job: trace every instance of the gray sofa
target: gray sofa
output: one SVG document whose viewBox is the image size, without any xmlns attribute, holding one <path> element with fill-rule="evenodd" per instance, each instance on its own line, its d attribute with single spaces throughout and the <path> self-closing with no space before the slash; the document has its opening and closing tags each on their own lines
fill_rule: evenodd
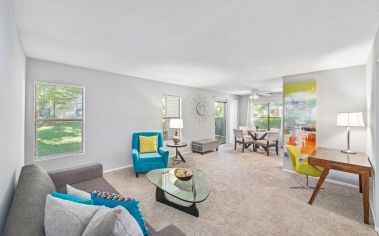
<svg viewBox="0 0 379 236">
<path fill-rule="evenodd" d="M 48 194 L 54 191 L 62 192 L 66 193 L 66 184 L 70 184 L 76 188 L 89 192 L 94 190 L 118 193 L 116 189 L 114 189 L 112 185 L 107 182 L 103 176 L 103 169 L 101 164 L 90 165 L 47 173 L 44 169 L 36 165 L 28 165 L 23 167 L 19 178 L 17 186 L 6 221 L 3 235 L 8 236 L 27 236 L 25 235 L 41 236 L 45 235 L 44 226 L 45 201 Z M 173 225 L 170 225 L 158 232 L 146 222 L 147 227 L 150 229 L 150 235 L 155 236 L 177 236 L 186 235 Z"/>
</svg>

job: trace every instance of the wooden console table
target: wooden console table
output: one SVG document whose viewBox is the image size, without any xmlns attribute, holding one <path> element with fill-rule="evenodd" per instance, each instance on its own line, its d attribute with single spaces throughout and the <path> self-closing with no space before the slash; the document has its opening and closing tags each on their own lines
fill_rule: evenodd
<svg viewBox="0 0 379 236">
<path fill-rule="evenodd" d="M 357 174 L 359 175 L 360 192 L 363 193 L 363 207 L 364 223 L 369 224 L 369 178 L 371 174 L 371 165 L 369 161 L 368 156 L 362 153 L 354 154 L 348 154 L 342 153 L 340 150 L 334 149 L 318 147 L 315 152 L 309 155 L 308 159 L 308 163 L 314 166 L 318 166 L 324 168 L 312 195 L 308 203 L 312 204 L 316 197 L 325 179 L 328 174 L 330 169 Z"/>
</svg>

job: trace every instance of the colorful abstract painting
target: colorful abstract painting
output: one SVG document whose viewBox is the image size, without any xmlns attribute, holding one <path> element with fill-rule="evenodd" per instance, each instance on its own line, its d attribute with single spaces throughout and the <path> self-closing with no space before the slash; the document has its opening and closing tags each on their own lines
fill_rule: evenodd
<svg viewBox="0 0 379 236">
<path fill-rule="evenodd" d="M 301 150 L 301 154 L 311 154 L 316 148 L 316 118 L 317 106 L 316 102 L 317 98 L 317 92 L 316 81 L 310 81 L 306 82 L 284 84 L 284 146 L 291 145 L 297 145 Z M 288 156 L 286 150 L 284 154 L 286 158 Z"/>
</svg>

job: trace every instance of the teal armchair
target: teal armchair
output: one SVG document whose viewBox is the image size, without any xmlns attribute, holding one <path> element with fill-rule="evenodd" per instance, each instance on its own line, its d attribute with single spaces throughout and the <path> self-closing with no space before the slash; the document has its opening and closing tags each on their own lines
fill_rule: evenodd
<svg viewBox="0 0 379 236">
<path fill-rule="evenodd" d="M 163 137 L 162 133 L 158 132 L 141 132 L 133 134 L 132 145 L 132 152 L 133 170 L 138 178 L 138 173 L 145 172 L 155 169 L 164 168 L 168 167 L 169 152 L 163 145 Z M 158 152 L 152 153 L 139 153 L 140 147 L 139 138 L 140 134 L 142 136 L 157 136 L 157 148 Z"/>
</svg>

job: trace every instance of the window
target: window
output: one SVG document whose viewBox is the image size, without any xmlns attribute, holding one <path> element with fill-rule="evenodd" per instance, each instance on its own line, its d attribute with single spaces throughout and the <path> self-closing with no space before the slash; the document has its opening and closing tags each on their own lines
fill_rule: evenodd
<svg viewBox="0 0 379 236">
<path fill-rule="evenodd" d="M 83 144 L 84 118 L 84 103 L 83 105 L 84 90 L 82 87 L 47 83 L 35 83 L 35 155 L 36 159 L 72 154 L 83 153 L 84 149 Z"/>
<path fill-rule="evenodd" d="M 164 95 L 162 97 L 162 127 L 163 137 L 165 141 L 168 140 L 172 140 L 174 135 L 175 135 L 175 129 L 169 129 L 170 119 L 177 118 L 181 118 L 181 98 L 176 96 Z M 180 128 L 179 131 L 179 137 L 180 135 Z"/>
<path fill-rule="evenodd" d="M 258 128 L 259 129 L 265 129 L 269 130 L 272 128 L 281 129 L 282 113 L 282 102 L 266 102 L 264 103 L 254 103 L 253 114 L 254 112 L 253 118 L 254 116 L 254 126 Z"/>
</svg>

